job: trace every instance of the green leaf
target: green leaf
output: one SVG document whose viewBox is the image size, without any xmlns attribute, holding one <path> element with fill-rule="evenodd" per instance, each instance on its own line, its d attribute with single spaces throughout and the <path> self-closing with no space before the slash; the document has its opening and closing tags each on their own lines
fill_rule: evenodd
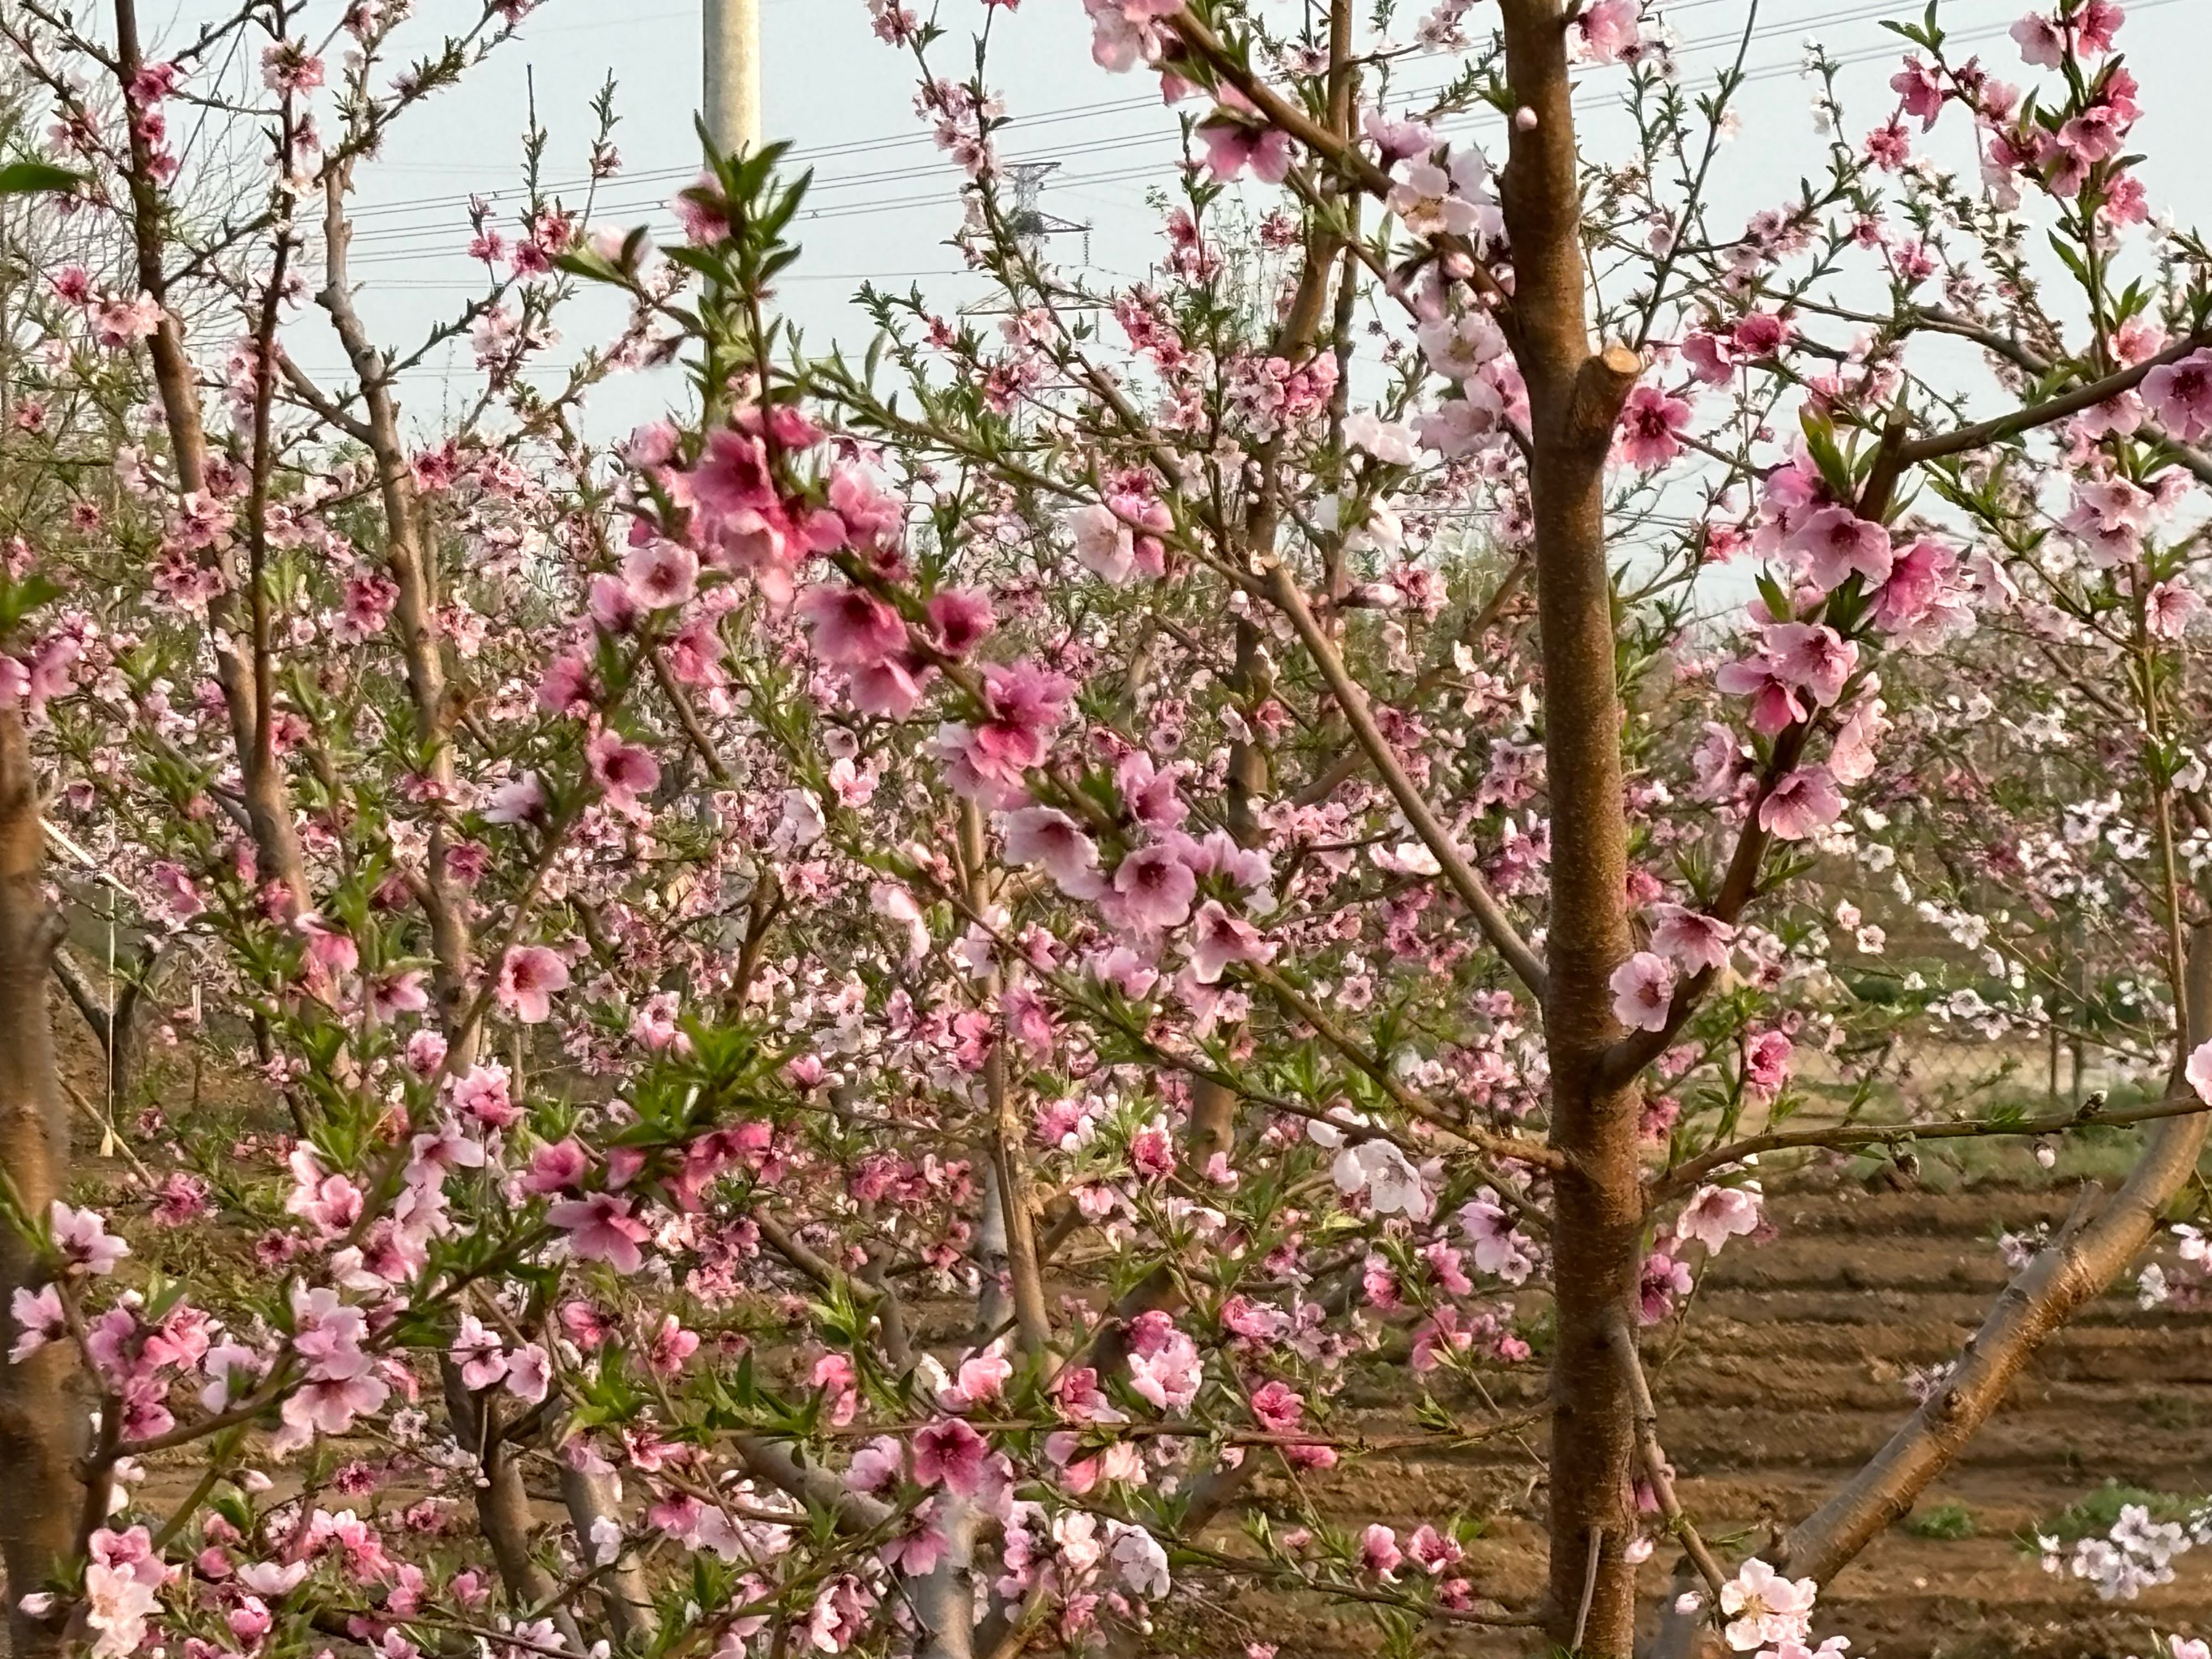
<svg viewBox="0 0 2212 1659">
<path fill-rule="evenodd" d="M 69 191 L 82 181 L 82 175 L 44 161 L 27 161 L 0 165 L 0 195 L 13 195 Z"/>
</svg>

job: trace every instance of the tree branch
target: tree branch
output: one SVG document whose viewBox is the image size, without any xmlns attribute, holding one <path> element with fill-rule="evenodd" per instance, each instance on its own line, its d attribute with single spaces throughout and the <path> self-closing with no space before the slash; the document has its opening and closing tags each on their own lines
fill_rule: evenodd
<svg viewBox="0 0 2212 1659">
<path fill-rule="evenodd" d="M 2154 369 L 2179 361 L 2212 343 L 2212 332 L 2191 332 L 2146 361 L 2038 404 L 2026 405 L 2001 416 L 1904 443 L 1900 453 L 1903 464 L 1908 467 L 1984 447 L 2085 411 L 2134 389 Z"/>
<path fill-rule="evenodd" d="M 1671 1469 L 1658 1438 L 1656 1408 L 1639 1355 L 1635 1334 L 1624 1319 L 1615 1322 L 1610 1335 L 1633 1402 L 1639 1451 L 1650 1485 L 1662 1512 L 1717 1599 L 1729 1577 L 1684 1511 L 1674 1487 Z"/>
<path fill-rule="evenodd" d="M 1826 1583 L 1887 1526 L 1907 1511 L 1917 1497 L 1950 1463 L 2001 1402 L 2013 1381 L 2047 1337 L 2112 1282 L 2152 1237 L 2166 1205 L 2191 1177 L 2211 1123 L 2185 1076 L 2188 1044 L 2184 1040 L 2169 1079 L 2166 1103 L 2195 1107 L 2168 1117 L 2119 1191 L 2100 1210 L 2100 1189 L 2086 1186 L 2081 1204 L 2057 1237 L 2006 1289 L 1943 1382 L 1850 1482 L 1785 1535 L 1773 1558 L 1777 1565 Z M 2200 1032 L 2212 1028 L 2212 923 L 2197 927 L 2191 939 L 2185 990 L 2186 1029 Z"/>
<path fill-rule="evenodd" d="M 1262 986 L 1298 1019 L 1313 1028 L 1324 1042 L 1381 1087 L 1392 1101 L 1410 1115 L 1495 1157 L 1515 1160 L 1553 1170 L 1565 1167 L 1565 1155 L 1545 1143 L 1460 1123 L 1411 1091 L 1392 1074 L 1386 1064 L 1336 1026 L 1322 1011 L 1303 996 L 1269 966 L 1247 963 L 1241 970 Z"/>
<path fill-rule="evenodd" d="M 1350 673 L 1335 647 L 1318 624 L 1289 569 L 1278 562 L 1267 585 L 1267 595 L 1290 622 L 1335 696 L 1358 744 L 1413 830 L 1437 860 L 1449 884 L 1475 919 L 1485 937 L 1540 1005 L 1548 992 L 1547 968 L 1516 930 L 1503 907 L 1409 777 L 1374 720 L 1364 690 Z"/>
</svg>

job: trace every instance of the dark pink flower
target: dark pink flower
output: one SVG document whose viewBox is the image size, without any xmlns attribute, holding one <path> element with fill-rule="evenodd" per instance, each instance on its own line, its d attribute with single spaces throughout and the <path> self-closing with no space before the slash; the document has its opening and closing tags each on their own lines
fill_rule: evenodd
<svg viewBox="0 0 2212 1659">
<path fill-rule="evenodd" d="M 926 1487 L 941 1485 L 963 1496 L 973 1497 L 981 1490 L 990 1453 L 988 1443 L 963 1419 L 954 1418 L 941 1420 L 920 1430 L 915 1436 L 913 1451 L 915 1480 Z"/>
<path fill-rule="evenodd" d="M 826 662 L 848 668 L 869 667 L 902 650 L 907 643 L 906 625 L 894 607 L 863 589 L 848 584 L 811 586 L 798 596 L 797 611 L 810 631 L 816 653 Z"/>
<path fill-rule="evenodd" d="M 1653 386 L 1639 386 L 1631 393 L 1622 413 L 1618 442 L 1620 455 L 1631 464 L 1646 469 L 1664 465 L 1681 453 L 1680 434 L 1688 429 L 1693 415 L 1690 404 Z"/>
</svg>

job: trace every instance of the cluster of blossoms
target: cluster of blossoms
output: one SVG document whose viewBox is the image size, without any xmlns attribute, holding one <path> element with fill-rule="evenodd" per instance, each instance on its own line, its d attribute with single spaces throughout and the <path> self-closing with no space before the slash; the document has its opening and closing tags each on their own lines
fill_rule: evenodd
<svg viewBox="0 0 2212 1659">
<path fill-rule="evenodd" d="M 2037 1540 L 2043 1571 L 2054 1576 L 2063 1574 L 2093 1583 L 2099 1597 L 2106 1601 L 2133 1601 L 2146 1589 L 2174 1582 L 2173 1561 L 2193 1547 L 2212 1542 L 2212 1504 L 2201 1508 L 2185 1522 L 2155 1521 L 2144 1505 L 2128 1503 L 2106 1534 L 2077 1539 L 2069 1554 L 2057 1537 L 2039 1534 Z"/>
</svg>

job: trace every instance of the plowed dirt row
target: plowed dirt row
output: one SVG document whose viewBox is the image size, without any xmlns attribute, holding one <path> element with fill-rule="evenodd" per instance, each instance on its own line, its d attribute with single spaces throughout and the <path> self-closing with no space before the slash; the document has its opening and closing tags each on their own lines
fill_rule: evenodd
<svg viewBox="0 0 2212 1659">
<path fill-rule="evenodd" d="M 1709 1537 L 1731 1539 L 1739 1554 L 1814 1507 L 1886 1440 L 1913 1408 L 1909 1374 L 1953 1358 L 2008 1278 L 1996 1242 L 1999 1231 L 2061 1220 L 2072 1193 L 2057 1188 L 1942 1193 L 1777 1194 L 1769 1207 L 1779 1237 L 1762 1248 L 1730 1245 L 1700 1289 L 1684 1340 L 1654 1376 L 1664 1437 L 1686 1505 Z M 1888 1659 L 2152 1659 L 2156 1634 L 2212 1635 L 2212 1548 L 2179 1559 L 2176 1581 L 2118 1606 L 2100 1601 L 2091 1585 L 2045 1573 L 2021 1540 L 2111 1482 L 2186 1498 L 2212 1494 L 2212 1311 L 2141 1311 L 2124 1285 L 2050 1343 L 1958 1465 L 1821 1595 L 1817 1633 L 1850 1635 L 1856 1652 Z M 1474 1554 L 1477 1589 L 1505 1599 L 1534 1597 L 1542 1497 L 1528 1456 L 1503 1440 L 1480 1448 L 1357 1467 L 1304 1488 L 1333 1521 L 1410 1527 L 1458 1508 L 1503 1514 Z M 1377 1650 L 1370 1618 L 1268 1597 L 1204 1630 L 1161 1631 L 1161 1651 L 1275 1644 L 1283 1659 L 1316 1659 Z M 1346 1422 L 1404 1427 L 1402 1391 L 1388 1375 L 1352 1393 Z M 1457 1630 L 1423 1637 L 1429 1651 L 1490 1655 L 1529 1650 L 1525 1640 Z M 1655 1620 L 1678 1553 L 1664 1546 L 1646 1570 Z M 1541 1397 L 1534 1375 L 1492 1390 L 1506 1411 Z M 1289 1521 L 1292 1495 L 1273 1478 L 1260 1484 L 1263 1503 Z"/>
</svg>

